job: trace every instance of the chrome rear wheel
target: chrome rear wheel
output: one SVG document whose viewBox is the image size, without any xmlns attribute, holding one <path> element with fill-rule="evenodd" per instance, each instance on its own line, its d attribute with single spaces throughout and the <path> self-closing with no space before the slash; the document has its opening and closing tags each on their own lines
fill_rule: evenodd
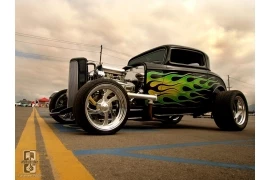
<svg viewBox="0 0 270 180">
<path fill-rule="evenodd" d="M 235 99 L 233 107 L 233 111 L 235 122 L 239 125 L 243 125 L 243 124 L 245 121 L 247 112 L 246 109 L 244 101 L 240 96 L 236 96 Z"/>
<path fill-rule="evenodd" d="M 235 90 L 231 91 L 227 91 L 218 93 L 215 99 L 214 105 L 213 108 L 213 114 L 214 120 L 216 124 L 220 129 L 224 130 L 239 131 L 243 130 L 246 126 L 248 122 L 248 107 L 246 99 L 243 93 L 239 91 Z"/>
</svg>

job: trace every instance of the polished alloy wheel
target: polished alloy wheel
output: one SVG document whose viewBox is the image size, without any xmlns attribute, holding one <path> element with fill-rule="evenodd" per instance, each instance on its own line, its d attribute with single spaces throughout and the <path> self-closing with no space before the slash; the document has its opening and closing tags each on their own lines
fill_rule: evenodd
<svg viewBox="0 0 270 180">
<path fill-rule="evenodd" d="M 100 130 L 104 131 L 108 131 L 114 129 L 120 125 L 125 118 L 125 117 L 127 113 L 127 103 L 126 99 L 124 95 L 117 87 L 113 85 L 101 84 L 91 90 L 88 95 L 85 102 L 85 111 L 87 119 L 91 125 Z"/>
<path fill-rule="evenodd" d="M 245 122 L 246 118 L 246 109 L 244 101 L 240 96 L 236 96 L 234 102 L 233 107 L 233 111 L 235 122 L 239 125 L 241 125 Z"/>
</svg>

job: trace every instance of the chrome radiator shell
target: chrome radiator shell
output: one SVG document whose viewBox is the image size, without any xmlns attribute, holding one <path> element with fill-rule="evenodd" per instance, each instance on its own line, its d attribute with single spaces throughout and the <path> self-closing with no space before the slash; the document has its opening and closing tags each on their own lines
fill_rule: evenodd
<svg viewBox="0 0 270 180">
<path fill-rule="evenodd" d="M 70 61 L 69 72 L 68 86 L 67 95 L 68 99 L 67 103 L 67 107 L 72 107 L 73 105 L 74 100 L 76 95 L 78 91 L 78 61 Z"/>
</svg>

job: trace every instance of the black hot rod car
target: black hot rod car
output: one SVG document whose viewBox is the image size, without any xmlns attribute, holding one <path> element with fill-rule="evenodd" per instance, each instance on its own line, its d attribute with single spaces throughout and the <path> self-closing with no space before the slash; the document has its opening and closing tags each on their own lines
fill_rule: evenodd
<svg viewBox="0 0 270 180">
<path fill-rule="evenodd" d="M 223 130 L 233 130 L 237 131 L 242 130 L 246 127 L 248 120 L 248 108 L 246 99 L 242 92 L 235 90 L 231 91 L 227 91 L 225 84 L 221 78 L 210 70 L 209 57 L 201 51 L 191 48 L 174 45 L 163 45 L 142 53 L 130 59 L 127 65 L 122 69 L 117 69 L 104 66 L 101 64 L 97 65 L 84 58 L 74 58 L 70 60 L 68 89 L 61 90 L 54 95 L 51 100 L 49 105 L 50 115 L 57 121 L 61 123 L 74 121 L 86 131 L 90 133 L 101 134 L 113 134 L 120 130 L 125 124 L 128 119 L 147 121 L 148 120 L 158 120 L 167 124 L 176 124 L 182 119 L 183 115 L 193 115 L 193 117 L 203 116 L 206 113 L 211 112 L 215 122 L 218 127 Z"/>
</svg>

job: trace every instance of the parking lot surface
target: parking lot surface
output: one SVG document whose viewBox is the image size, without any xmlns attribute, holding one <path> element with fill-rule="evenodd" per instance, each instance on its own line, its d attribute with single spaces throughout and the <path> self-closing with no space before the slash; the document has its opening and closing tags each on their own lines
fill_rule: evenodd
<svg viewBox="0 0 270 180">
<path fill-rule="evenodd" d="M 236 179 L 255 179 L 255 117 L 250 115 L 247 127 L 241 132 L 220 131 L 211 118 L 192 118 L 192 116 L 185 116 L 179 124 L 175 125 L 164 125 L 159 122 L 144 122 L 128 121 L 124 128 L 114 135 L 106 136 L 89 135 L 75 124 L 59 124 L 49 116 L 48 108 L 15 107 L 16 115 L 15 139 L 16 151 L 16 179 L 42 179 L 46 180 L 59 179 L 83 180 L 84 179 L 110 180 L 127 179 L 131 180 L 144 179 Z M 36 151 L 36 157 L 37 162 L 33 173 L 25 172 L 23 161 L 24 157 L 23 152 L 29 150 Z"/>
</svg>

